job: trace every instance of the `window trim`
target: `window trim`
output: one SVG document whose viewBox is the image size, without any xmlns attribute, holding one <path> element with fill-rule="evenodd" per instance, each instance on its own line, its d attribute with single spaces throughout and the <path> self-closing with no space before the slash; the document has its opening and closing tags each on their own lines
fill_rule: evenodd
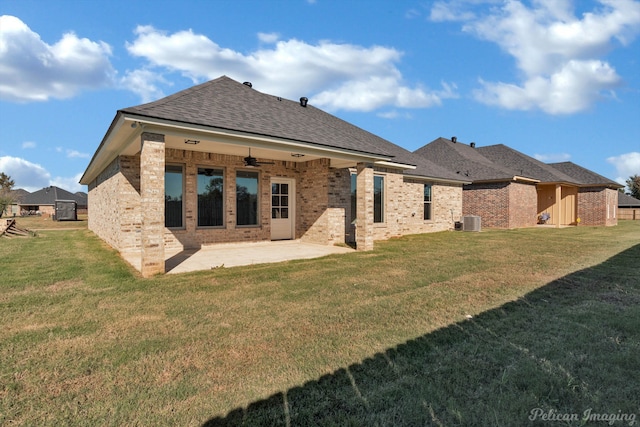
<svg viewBox="0 0 640 427">
<path fill-rule="evenodd" d="M 236 169 L 235 172 L 234 182 L 235 192 L 235 228 L 261 228 L 261 203 L 260 188 L 261 184 L 260 180 L 261 176 L 260 172 L 253 169 Z M 254 173 L 257 175 L 256 180 L 257 180 L 256 197 L 256 224 L 238 224 L 238 220 L 239 216 L 238 211 L 237 185 L 238 173 L 242 172 L 249 173 Z"/>
<path fill-rule="evenodd" d="M 185 201 L 186 187 L 186 165 L 182 163 L 167 162 L 165 165 L 165 175 L 164 192 L 166 198 L 166 175 L 168 166 L 180 167 L 181 171 L 181 184 L 182 189 L 181 198 L 181 226 L 166 226 L 166 202 L 165 200 L 164 213 L 165 218 L 164 223 L 164 227 L 171 230 L 182 230 L 186 229 L 186 223 L 185 219 L 186 205 Z"/>
<path fill-rule="evenodd" d="M 386 212 L 386 208 L 387 202 L 386 198 L 387 192 L 387 185 L 386 174 L 374 173 L 373 180 L 373 194 L 374 192 L 373 201 L 373 224 L 377 226 L 385 225 L 387 217 Z M 381 210 L 381 221 L 376 221 L 376 207 L 375 209 L 376 201 L 375 191 L 376 185 L 376 178 L 381 178 L 382 180 Z"/>
<path fill-rule="evenodd" d="M 424 183 L 423 186 L 423 221 L 428 222 L 433 222 L 433 184 L 429 183 Z M 424 190 L 427 186 L 431 187 L 430 188 L 430 200 L 425 202 L 424 197 Z M 427 204 L 429 208 L 429 219 L 425 218 L 427 210 L 426 211 Z"/>
<path fill-rule="evenodd" d="M 221 166 L 203 165 L 196 165 L 196 225 L 196 229 L 222 229 L 226 228 L 226 187 L 227 173 L 226 168 Z M 200 169 L 211 169 L 220 170 L 222 173 L 223 182 L 222 183 L 222 210 L 221 214 L 222 220 L 222 225 L 199 225 L 199 221 L 200 219 L 199 215 L 198 198 L 199 197 L 198 180 L 199 175 L 198 170 Z"/>
</svg>

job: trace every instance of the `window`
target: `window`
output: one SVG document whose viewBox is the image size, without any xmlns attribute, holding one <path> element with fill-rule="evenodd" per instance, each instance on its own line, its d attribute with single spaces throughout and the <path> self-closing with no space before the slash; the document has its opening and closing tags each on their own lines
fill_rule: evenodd
<svg viewBox="0 0 640 427">
<path fill-rule="evenodd" d="M 375 175 L 374 178 L 374 223 L 384 223 L 384 177 Z"/>
<path fill-rule="evenodd" d="M 357 187 L 357 174 L 351 174 L 351 187 L 350 191 L 351 211 L 351 215 L 350 222 L 355 221 L 357 216 L 357 195 L 356 191 Z"/>
<path fill-rule="evenodd" d="M 198 201 L 197 216 L 198 226 L 202 227 L 211 226 L 223 226 L 223 196 L 224 172 L 222 169 L 204 168 L 198 168 L 197 173 L 197 193 Z"/>
<path fill-rule="evenodd" d="M 432 218 L 432 188 L 430 184 L 424 184 L 424 220 L 431 220 Z"/>
<path fill-rule="evenodd" d="M 258 225 L 258 172 L 237 171 L 236 176 L 236 205 L 237 225 Z"/>
<path fill-rule="evenodd" d="M 165 227 L 175 228 L 178 227 L 183 227 L 183 167 L 180 165 L 165 165 Z"/>
<path fill-rule="evenodd" d="M 272 189 L 272 219 L 289 219 L 289 184 L 285 183 L 271 183 Z"/>
</svg>

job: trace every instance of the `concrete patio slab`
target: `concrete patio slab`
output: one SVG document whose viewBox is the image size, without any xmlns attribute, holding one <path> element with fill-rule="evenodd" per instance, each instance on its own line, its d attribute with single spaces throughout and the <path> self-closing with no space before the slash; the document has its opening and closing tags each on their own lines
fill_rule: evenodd
<svg viewBox="0 0 640 427">
<path fill-rule="evenodd" d="M 171 274 L 205 270 L 220 267 L 231 267 L 267 263 L 272 263 L 298 259 L 308 259 L 321 257 L 333 254 L 341 254 L 354 252 L 353 248 L 308 243 L 296 240 L 219 244 L 203 246 L 199 249 L 192 249 L 181 251 L 165 251 L 165 272 Z M 122 253 L 123 258 L 140 272 L 141 266 L 140 252 Z"/>
</svg>

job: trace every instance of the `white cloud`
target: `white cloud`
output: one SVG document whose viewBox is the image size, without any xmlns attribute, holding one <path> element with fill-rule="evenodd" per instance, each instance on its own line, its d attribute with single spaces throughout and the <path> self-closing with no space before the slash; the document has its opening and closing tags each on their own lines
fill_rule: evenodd
<svg viewBox="0 0 640 427">
<path fill-rule="evenodd" d="M 275 41 L 272 35 L 261 35 L 264 40 L 274 40 L 276 44 L 246 54 L 222 47 L 203 35 L 196 34 L 189 30 L 168 34 L 149 26 L 140 26 L 135 30 L 136 38 L 132 43 L 127 43 L 127 49 L 131 55 L 144 58 L 148 61 L 148 69 L 152 68 L 180 73 L 196 82 L 225 75 L 239 81 L 252 81 L 254 89 L 292 99 L 307 96 L 314 105 L 332 110 L 344 109 L 358 111 L 370 111 L 381 107 L 422 108 L 440 104 L 442 99 L 456 97 L 455 86 L 443 84 L 441 90 L 433 91 L 420 86 L 412 87 L 406 85 L 396 65 L 402 57 L 402 52 L 392 48 L 378 46 L 366 47 L 322 41 L 315 44 L 309 44 L 299 40 Z M 145 80 L 145 75 L 140 75 L 141 80 Z M 157 74 L 152 74 L 150 78 L 156 78 Z"/>
<path fill-rule="evenodd" d="M 280 37 L 278 33 L 265 33 L 259 32 L 258 35 L 258 39 L 263 43 L 267 43 L 271 44 L 276 42 L 278 41 Z"/>
<path fill-rule="evenodd" d="M 429 19 L 434 22 L 453 21 L 466 21 L 474 18 L 476 16 L 471 12 L 464 9 L 464 5 L 460 2 L 451 2 L 435 1 L 431 9 Z"/>
<path fill-rule="evenodd" d="M 164 93 L 158 84 L 171 85 L 162 75 L 146 69 L 137 69 L 139 70 L 129 71 L 120 80 L 121 87 L 129 90 L 137 94 L 145 103 L 164 97 Z"/>
<path fill-rule="evenodd" d="M 611 164 L 615 167 L 617 173 L 616 182 L 626 186 L 626 180 L 631 176 L 636 175 L 640 175 L 640 152 L 630 152 L 618 156 L 614 156 L 607 158 L 607 162 Z"/>
<path fill-rule="evenodd" d="M 78 173 L 72 177 L 58 177 L 52 178 L 49 172 L 42 166 L 21 158 L 6 156 L 0 157 L 0 172 L 4 172 L 15 182 L 14 189 L 22 188 L 30 192 L 33 192 L 52 185 L 57 186 L 71 192 L 86 191 L 86 187 L 79 184 L 82 173 Z"/>
<path fill-rule="evenodd" d="M 82 173 L 79 173 L 72 177 L 56 177 L 50 180 L 50 185 L 56 186 L 72 193 L 75 193 L 81 191 L 86 192 L 87 190 L 86 186 L 82 186 L 79 182 L 82 176 Z"/>
<path fill-rule="evenodd" d="M 547 163 L 552 163 L 565 162 L 570 160 L 571 155 L 567 153 L 549 153 L 545 154 L 534 154 L 534 158 L 540 161 Z"/>
<path fill-rule="evenodd" d="M 29 149 L 36 148 L 36 143 L 31 141 L 25 141 L 27 142 L 23 142 L 21 146 L 22 146 L 23 149 Z"/>
<path fill-rule="evenodd" d="M 0 157 L 0 171 L 10 176 L 15 183 L 14 189 L 22 188 L 31 192 L 36 191 L 49 185 L 50 179 L 50 175 L 48 171 L 38 164 L 35 164 L 23 159 L 9 156 Z"/>
<path fill-rule="evenodd" d="M 83 153 L 76 150 L 68 149 L 66 151 L 67 158 L 89 158 L 91 154 L 87 153 Z"/>
<path fill-rule="evenodd" d="M 0 16 L 0 79 L 0 99 L 16 102 L 45 101 L 51 98 L 62 99 L 72 97 L 82 89 L 103 87 L 111 84 L 115 73 L 109 61 L 111 50 L 110 46 L 103 42 L 95 42 L 85 38 L 80 38 L 72 33 L 65 33 L 60 40 L 52 45 L 46 43 L 21 20 L 11 15 Z"/>
<path fill-rule="evenodd" d="M 392 111 L 381 112 L 377 113 L 376 116 L 381 118 L 388 119 L 395 119 L 399 118 L 410 119 L 413 117 L 410 113 L 404 112 L 406 113 L 401 113 L 396 110 L 390 110 Z"/>
<path fill-rule="evenodd" d="M 447 20 L 465 20 L 463 29 L 479 38 L 495 43 L 513 57 L 523 78 L 519 83 L 487 82 L 481 80 L 481 88 L 473 93 L 478 101 L 508 109 L 521 110 L 538 109 L 550 114 L 571 114 L 588 109 L 597 101 L 622 84 L 622 80 L 612 65 L 602 59 L 614 46 L 614 39 L 624 46 L 632 41 L 640 29 L 640 2 L 632 0 L 600 0 L 602 7 L 576 18 L 571 0 L 537 0 L 529 7 L 520 1 L 508 0 L 500 8 L 492 8 L 490 14 L 481 16 L 463 12 L 464 2 L 456 1 L 451 5 L 437 1 L 432 8 L 432 19 Z"/>
</svg>

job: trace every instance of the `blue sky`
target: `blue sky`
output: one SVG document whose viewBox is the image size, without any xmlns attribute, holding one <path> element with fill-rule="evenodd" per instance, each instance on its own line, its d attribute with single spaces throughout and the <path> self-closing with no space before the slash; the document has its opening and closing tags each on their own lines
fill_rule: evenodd
<svg viewBox="0 0 640 427">
<path fill-rule="evenodd" d="M 16 187 L 34 191 L 52 184 L 73 191 L 87 191 L 77 183 L 118 110 L 156 99 L 222 75 L 253 83 L 253 89 L 294 100 L 306 95 L 310 103 L 412 151 L 437 138 L 456 136 L 459 141 L 483 146 L 502 143 L 547 162 L 571 161 L 620 182 L 640 170 L 640 0 L 575 0 L 500 1 L 490 0 L 417 1 L 260 0 L 210 1 L 0 0 L 0 170 L 13 177 Z"/>
</svg>

